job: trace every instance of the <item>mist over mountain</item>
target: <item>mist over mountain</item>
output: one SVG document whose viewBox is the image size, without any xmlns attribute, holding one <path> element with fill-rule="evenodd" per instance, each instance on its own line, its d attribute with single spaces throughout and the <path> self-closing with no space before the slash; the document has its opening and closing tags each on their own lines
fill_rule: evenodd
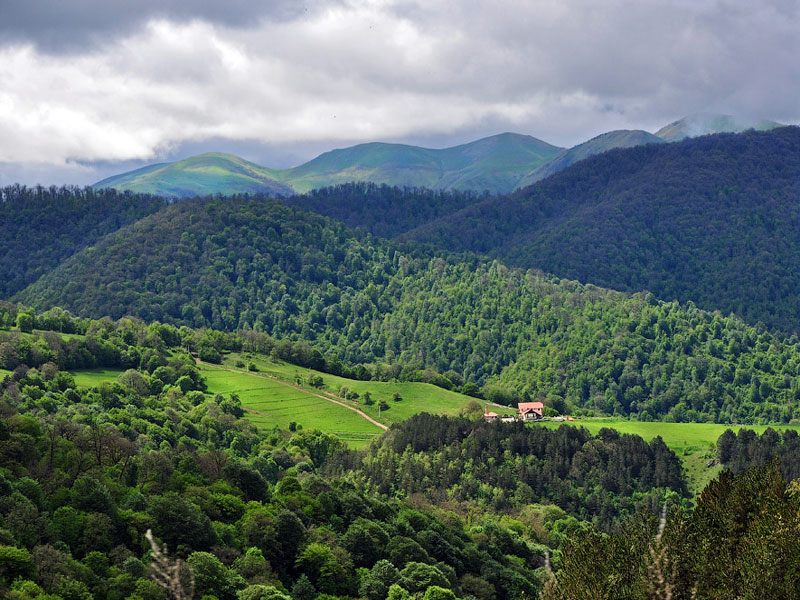
<svg viewBox="0 0 800 600">
<path fill-rule="evenodd" d="M 654 135 L 668 142 L 679 141 L 688 137 L 695 137 L 703 135 L 719 133 L 737 133 L 752 129 L 759 131 L 767 131 L 785 125 L 769 120 L 755 120 L 731 115 L 710 113 L 695 113 L 662 127 Z"/>
</svg>

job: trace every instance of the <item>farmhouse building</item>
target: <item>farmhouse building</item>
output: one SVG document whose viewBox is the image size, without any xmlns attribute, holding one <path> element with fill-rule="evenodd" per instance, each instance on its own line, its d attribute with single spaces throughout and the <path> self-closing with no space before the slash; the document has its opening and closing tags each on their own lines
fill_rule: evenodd
<svg viewBox="0 0 800 600">
<path fill-rule="evenodd" d="M 490 412 L 488 409 L 488 405 L 485 406 L 485 411 L 483 416 L 485 421 L 488 422 L 494 422 L 498 420 L 499 416 L 498 414 L 494 412 Z"/>
<path fill-rule="evenodd" d="M 523 421 L 533 421 L 543 419 L 543 410 L 544 406 L 542 402 L 524 402 L 522 403 L 518 403 L 518 409 L 519 419 Z"/>
</svg>

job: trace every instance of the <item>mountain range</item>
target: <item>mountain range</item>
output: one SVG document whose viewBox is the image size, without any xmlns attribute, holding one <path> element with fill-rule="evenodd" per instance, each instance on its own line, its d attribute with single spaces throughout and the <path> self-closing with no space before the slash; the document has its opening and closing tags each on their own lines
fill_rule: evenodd
<svg viewBox="0 0 800 600">
<path fill-rule="evenodd" d="M 107 178 L 93 185 L 97 188 L 107 187 L 174 197 L 206 196 L 216 194 L 263 193 L 285 197 L 319 188 L 355 181 L 366 181 L 394 186 L 450 190 L 466 190 L 505 194 L 529 185 L 592 155 L 613 149 L 653 143 L 672 142 L 688 137 L 725 131 L 736 132 L 751 128 L 763 130 L 780 126 L 773 121 L 748 121 L 725 115 L 698 114 L 690 116 L 665 126 L 654 134 L 639 130 L 618 130 L 605 133 L 572 148 L 561 148 L 527 135 L 504 133 L 450 148 L 431 149 L 408 145 L 373 142 L 327 152 L 297 167 L 282 170 L 264 167 L 229 154 L 207 153 L 171 163 L 156 164 Z"/>
</svg>

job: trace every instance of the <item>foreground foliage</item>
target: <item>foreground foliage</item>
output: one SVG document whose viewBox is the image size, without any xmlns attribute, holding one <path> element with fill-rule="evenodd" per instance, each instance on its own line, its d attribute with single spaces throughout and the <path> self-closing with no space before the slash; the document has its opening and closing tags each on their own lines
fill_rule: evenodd
<svg viewBox="0 0 800 600">
<path fill-rule="evenodd" d="M 796 483 L 787 487 L 777 464 L 772 463 L 766 466 L 753 468 L 740 476 L 725 472 L 705 489 L 691 515 L 674 510 L 667 519 L 662 533 L 658 533 L 656 520 L 650 516 L 631 521 L 622 531 L 608 535 L 592 529 L 576 533 L 563 550 L 562 568 L 547 588 L 542 598 L 572 600 L 586 597 L 623 600 L 659 598 L 690 599 L 779 598 L 788 600 L 800 597 L 800 492 Z"/>
</svg>

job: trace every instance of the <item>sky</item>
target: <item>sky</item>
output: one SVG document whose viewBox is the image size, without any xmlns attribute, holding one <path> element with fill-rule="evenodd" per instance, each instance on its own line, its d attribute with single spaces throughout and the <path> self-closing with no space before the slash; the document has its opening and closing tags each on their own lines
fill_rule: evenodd
<svg viewBox="0 0 800 600">
<path fill-rule="evenodd" d="M 671 121 L 696 112 L 718 112 L 794 124 L 800 122 L 800 3 L 796 0 L 353 0 L 222 0 L 0 0 L 0 184 L 89 184 L 111 174 L 208 151 L 228 151 L 267 166 L 282 168 L 298 165 L 324 151 L 370 141 L 398 142 L 441 148 L 508 131 L 531 135 L 565 148 L 612 129 L 643 129 L 653 132 Z"/>
</svg>

